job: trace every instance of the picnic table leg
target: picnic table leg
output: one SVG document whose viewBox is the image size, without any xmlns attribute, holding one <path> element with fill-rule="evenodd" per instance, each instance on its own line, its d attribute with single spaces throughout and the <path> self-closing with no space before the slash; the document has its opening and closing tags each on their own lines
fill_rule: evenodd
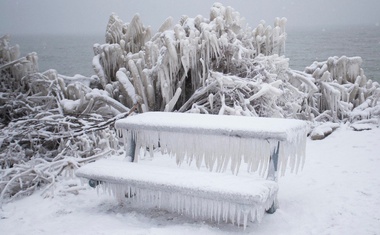
<svg viewBox="0 0 380 235">
<path fill-rule="evenodd" d="M 276 182 L 278 181 L 278 160 L 279 154 L 280 142 L 278 142 L 277 147 L 273 152 L 270 157 L 270 162 L 269 166 L 267 179 L 270 180 L 272 180 Z M 271 207 L 267 211 L 267 213 L 273 214 L 277 209 L 279 207 L 278 202 L 277 195 Z"/>
<path fill-rule="evenodd" d="M 126 154 L 126 158 L 129 159 L 130 162 L 134 162 L 135 160 L 135 155 L 136 149 L 135 151 L 136 145 L 136 143 L 131 132 L 128 132 L 127 141 L 125 145 Z"/>
</svg>

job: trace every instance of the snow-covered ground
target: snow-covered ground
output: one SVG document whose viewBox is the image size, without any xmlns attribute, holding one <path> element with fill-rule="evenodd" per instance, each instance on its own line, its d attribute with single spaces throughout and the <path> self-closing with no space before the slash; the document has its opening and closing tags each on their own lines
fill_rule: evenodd
<svg viewBox="0 0 380 235">
<path fill-rule="evenodd" d="M 324 140 L 316 141 L 308 140 L 306 161 L 303 171 L 297 175 L 289 174 L 280 178 L 280 190 L 279 195 L 280 207 L 274 215 L 266 214 L 261 224 L 249 223 L 246 229 L 228 224 L 220 224 L 198 221 L 155 209 L 140 209 L 118 204 L 114 198 L 104 194 L 97 195 L 96 191 L 88 187 L 86 190 L 80 190 L 78 195 L 69 193 L 59 194 L 59 188 L 64 189 L 67 185 L 78 183 L 76 179 L 60 182 L 57 186 L 54 196 L 46 197 L 41 197 L 41 191 L 29 196 L 3 205 L 0 211 L 0 234 L 166 234 L 234 234 L 238 233 L 271 234 L 380 234 L 380 128 L 358 132 L 354 131 L 350 127 L 343 125 Z"/>
</svg>

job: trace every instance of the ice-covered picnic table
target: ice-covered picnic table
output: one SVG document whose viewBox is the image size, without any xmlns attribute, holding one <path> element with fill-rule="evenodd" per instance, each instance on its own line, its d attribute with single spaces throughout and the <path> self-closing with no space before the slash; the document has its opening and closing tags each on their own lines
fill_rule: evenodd
<svg viewBox="0 0 380 235">
<path fill-rule="evenodd" d="M 77 171 L 78 176 L 104 183 L 103 187 L 113 190 L 115 195 L 125 195 L 136 202 L 146 203 L 198 218 L 205 218 L 219 221 L 220 219 L 246 225 L 248 218 L 260 220 L 267 209 L 275 210 L 277 206 L 277 196 L 278 186 L 277 182 L 278 168 L 283 175 L 286 169 L 297 170 L 304 162 L 306 139 L 306 125 L 303 121 L 284 119 L 209 115 L 181 113 L 150 112 L 131 116 L 116 122 L 115 126 L 123 137 L 127 155 L 133 162 L 109 160 L 105 160 L 86 165 Z M 198 168 L 204 167 L 213 172 L 139 164 L 135 163 L 139 161 L 140 149 L 149 149 L 153 157 L 158 148 L 163 154 L 175 156 L 178 165 L 187 162 L 194 162 Z M 242 162 L 246 164 L 246 172 L 259 172 L 262 177 L 258 179 L 252 176 L 238 174 Z M 230 173 L 225 169 L 231 169 Z"/>
</svg>

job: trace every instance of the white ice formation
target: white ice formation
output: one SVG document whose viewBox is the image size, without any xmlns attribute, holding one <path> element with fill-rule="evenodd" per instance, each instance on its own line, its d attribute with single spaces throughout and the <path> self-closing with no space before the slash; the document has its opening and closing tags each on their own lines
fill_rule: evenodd
<svg viewBox="0 0 380 235">
<path fill-rule="evenodd" d="M 29 53 L 27 56 L 19 58 L 20 54 L 19 45 L 11 46 L 9 42 L 10 38 L 8 35 L 0 36 L 0 72 L 4 70 L 9 68 L 13 78 L 17 80 L 21 80 L 24 76 L 38 72 L 38 57 L 35 52 Z M 5 76 L 2 75 L 3 79 Z"/>
<path fill-rule="evenodd" d="M 379 100 L 380 98 L 380 86 L 378 82 L 367 79 L 361 66 L 363 60 L 359 57 L 351 57 L 351 58 L 344 56 L 340 57 L 330 57 L 326 62 L 315 62 L 310 66 L 305 69 L 305 73 L 312 75 L 318 87 L 319 100 L 315 96 L 310 99 L 310 103 L 318 101 L 319 115 L 316 120 L 327 118 L 324 114 L 328 113 L 329 121 L 334 121 L 348 119 L 351 121 L 355 121 L 363 119 L 368 119 L 374 116 L 379 116 L 380 112 Z"/>
<path fill-rule="evenodd" d="M 111 15 L 107 29 L 105 45 L 94 44 L 95 57 L 92 63 L 104 89 L 109 83 L 114 84 L 111 95 L 129 108 L 137 103 L 140 112 L 151 111 L 170 111 L 174 110 L 220 114 L 234 114 L 258 116 L 256 100 L 271 99 L 271 92 L 276 91 L 276 97 L 284 93 L 278 88 L 282 82 L 275 82 L 275 72 L 287 69 L 287 59 L 278 56 L 283 50 L 286 36 L 285 31 L 286 18 L 276 19 L 274 27 L 266 26 L 263 21 L 253 30 L 244 25 L 239 13 L 230 7 L 225 7 L 220 4 L 213 4 L 209 19 L 199 16 L 192 18 L 183 16 L 178 24 L 172 26 L 172 19 L 168 18 L 163 24 L 155 35 L 151 35 L 151 30 L 143 25 L 138 14 L 134 16 L 130 24 L 124 24 L 115 13 Z M 199 102 L 210 95 L 214 96 L 213 103 L 208 104 Z M 130 82 L 128 89 L 124 88 L 126 83 L 124 78 L 128 78 Z M 235 88 L 243 90 L 235 94 L 231 94 Z M 268 101 L 268 106 L 275 105 L 273 101 Z M 236 76 L 243 81 L 234 81 Z M 254 96 L 263 87 L 263 92 Z M 263 79 L 269 83 L 261 85 Z M 277 116 L 271 113 L 265 116 Z"/>
<path fill-rule="evenodd" d="M 114 13 L 110 17 L 106 34 L 106 44 L 94 44 L 95 55 L 93 64 L 101 85 L 108 91 L 110 96 L 127 107 L 137 105 L 139 112 L 154 111 L 172 111 L 235 115 L 292 118 L 321 122 L 345 120 L 354 121 L 379 115 L 380 111 L 378 102 L 380 94 L 380 85 L 366 78 L 361 67 L 362 60 L 358 57 L 332 57 L 324 62 L 316 62 L 303 72 L 289 69 L 288 58 L 280 55 L 285 51 L 285 30 L 286 18 L 276 18 L 273 26 L 266 25 L 262 20 L 256 28 L 252 29 L 245 25 L 239 13 L 232 8 L 216 3 L 211 7 L 209 19 L 198 15 L 194 19 L 184 15 L 179 22 L 173 26 L 172 18 L 168 18 L 154 35 L 149 27 L 143 25 L 139 15 L 134 16 L 131 22 L 126 24 Z"/>
</svg>

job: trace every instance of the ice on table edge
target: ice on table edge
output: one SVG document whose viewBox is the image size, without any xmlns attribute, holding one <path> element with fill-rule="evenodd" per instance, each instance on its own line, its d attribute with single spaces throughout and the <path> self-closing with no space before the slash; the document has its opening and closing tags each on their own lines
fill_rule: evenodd
<svg viewBox="0 0 380 235">
<path fill-rule="evenodd" d="M 289 165 L 291 172 L 297 172 L 304 165 L 307 126 L 303 121 L 286 119 L 264 118 L 194 114 L 152 112 L 133 116 L 117 121 L 115 126 L 121 133 L 124 138 L 125 146 L 128 142 L 128 138 L 133 138 L 137 145 L 136 149 L 144 148 L 152 150 L 160 146 L 161 151 L 166 152 L 176 157 L 177 164 L 194 161 L 199 168 L 203 162 L 208 169 L 219 172 L 224 171 L 229 167 L 237 175 L 242 161 L 246 162 L 248 172 L 258 172 L 264 175 L 271 154 L 277 147 L 280 140 L 280 146 L 278 166 L 282 176 Z"/>
</svg>

